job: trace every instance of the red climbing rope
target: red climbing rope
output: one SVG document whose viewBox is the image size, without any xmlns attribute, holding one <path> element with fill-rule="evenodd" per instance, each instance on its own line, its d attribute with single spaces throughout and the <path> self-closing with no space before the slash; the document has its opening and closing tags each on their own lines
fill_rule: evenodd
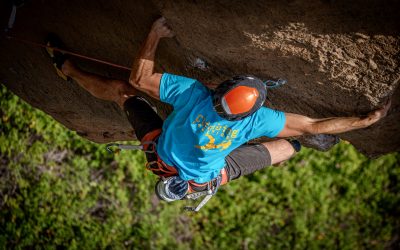
<svg viewBox="0 0 400 250">
<path fill-rule="evenodd" d="M 47 48 L 53 49 L 53 50 L 57 51 L 77 57 L 88 60 L 100 63 L 111 66 L 117 68 L 126 70 L 131 71 L 131 68 L 120 65 L 102 60 L 87 56 L 83 55 L 73 52 L 62 49 L 57 48 L 42 44 L 34 42 L 24 39 L 9 35 L 8 34 L 5 38 L 10 39 L 27 44 L 38 47 Z"/>
</svg>

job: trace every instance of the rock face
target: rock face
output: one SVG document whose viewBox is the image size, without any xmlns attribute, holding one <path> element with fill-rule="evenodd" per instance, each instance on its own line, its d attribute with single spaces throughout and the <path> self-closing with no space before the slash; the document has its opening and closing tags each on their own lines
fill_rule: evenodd
<svg viewBox="0 0 400 250">
<path fill-rule="evenodd" d="M 50 30 L 58 33 L 70 50 L 103 59 L 129 67 L 152 22 L 160 14 L 165 16 L 177 37 L 162 41 L 157 54 L 157 70 L 194 77 L 212 87 L 222 80 L 236 74 L 253 74 L 263 79 L 282 78 L 288 80 L 288 84 L 281 88 L 270 91 L 271 106 L 280 110 L 318 117 L 363 115 L 382 105 L 392 96 L 392 107 L 385 119 L 372 127 L 339 135 L 367 155 L 374 156 L 400 150 L 400 91 L 398 87 L 400 78 L 399 62 L 400 40 L 398 1 L 315 1 L 309 0 L 267 1 L 153 1 L 52 1 L 30 1 L 18 9 L 14 28 L 10 34 L 40 43 Z M 92 141 L 103 142 L 135 139 L 134 134 L 124 115 L 116 105 L 95 99 L 74 83 L 65 82 L 57 77 L 48 58 L 41 49 L 2 37 L 0 41 L 0 82 L 31 104 L 49 114 L 66 126 Z M 129 72 L 76 58 L 76 63 L 85 70 L 105 76 L 127 80 Z M 5 3 L 1 3 L 1 23 L 6 24 L 11 8 Z M 164 118 L 172 109 L 161 103 L 154 101 Z"/>
</svg>

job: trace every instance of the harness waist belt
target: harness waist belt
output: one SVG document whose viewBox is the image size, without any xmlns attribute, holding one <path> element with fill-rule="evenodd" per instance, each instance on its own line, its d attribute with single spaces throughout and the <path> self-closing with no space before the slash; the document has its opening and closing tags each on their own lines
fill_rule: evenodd
<svg viewBox="0 0 400 250">
<path fill-rule="evenodd" d="M 150 132 L 146 134 L 143 138 L 141 142 L 143 146 L 143 150 L 149 150 L 154 152 L 152 153 L 146 153 L 148 161 L 146 165 L 147 169 L 152 171 L 155 174 L 162 177 L 169 177 L 178 175 L 178 172 L 175 167 L 167 164 L 161 159 L 157 153 L 155 144 L 151 143 L 145 143 L 151 141 L 157 142 L 158 139 L 162 131 L 161 129 L 157 129 Z M 188 193 L 197 192 L 207 190 L 218 180 L 215 178 L 209 182 L 203 183 L 197 183 L 192 180 L 188 181 L 189 187 Z M 222 185 L 228 182 L 228 177 L 225 168 L 223 168 L 220 173 L 221 177 L 222 177 L 221 184 Z M 152 146 L 154 148 L 148 148 Z"/>
</svg>

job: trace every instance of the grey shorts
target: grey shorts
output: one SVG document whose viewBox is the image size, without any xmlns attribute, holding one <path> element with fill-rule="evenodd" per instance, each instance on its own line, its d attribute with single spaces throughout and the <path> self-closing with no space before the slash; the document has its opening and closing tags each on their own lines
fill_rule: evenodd
<svg viewBox="0 0 400 250">
<path fill-rule="evenodd" d="M 229 181 L 239 178 L 240 176 L 247 175 L 271 165 L 271 157 L 267 148 L 260 144 L 254 145 L 243 145 L 232 151 L 229 155 L 225 157 L 226 166 L 225 167 L 228 175 Z M 163 123 L 161 119 L 153 109 L 149 105 L 149 104 L 140 97 L 135 96 L 128 99 L 124 104 L 124 110 L 128 119 L 136 133 L 137 138 L 141 141 L 144 136 L 148 133 L 161 128 Z M 148 159 L 149 162 L 155 159 Z M 148 158 L 152 156 L 147 155 Z"/>
<path fill-rule="evenodd" d="M 271 165 L 271 158 L 270 153 L 266 147 L 261 144 L 256 144 L 254 145 L 243 145 L 239 147 L 232 151 L 229 155 L 225 157 L 226 165 L 225 169 L 226 169 L 229 179 L 229 181 L 239 178 L 240 176 L 247 175 Z"/>
</svg>

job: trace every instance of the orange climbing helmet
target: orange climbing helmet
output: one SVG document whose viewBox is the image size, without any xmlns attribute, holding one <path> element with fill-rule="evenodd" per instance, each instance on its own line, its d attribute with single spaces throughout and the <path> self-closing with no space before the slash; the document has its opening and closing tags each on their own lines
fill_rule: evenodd
<svg viewBox="0 0 400 250">
<path fill-rule="evenodd" d="M 235 121 L 240 120 L 252 114 L 263 106 L 267 93 L 266 84 L 257 77 L 249 75 L 239 75 L 241 76 L 236 76 L 229 80 L 223 82 L 213 91 L 213 103 L 214 109 L 221 117 L 231 121 Z"/>
</svg>

